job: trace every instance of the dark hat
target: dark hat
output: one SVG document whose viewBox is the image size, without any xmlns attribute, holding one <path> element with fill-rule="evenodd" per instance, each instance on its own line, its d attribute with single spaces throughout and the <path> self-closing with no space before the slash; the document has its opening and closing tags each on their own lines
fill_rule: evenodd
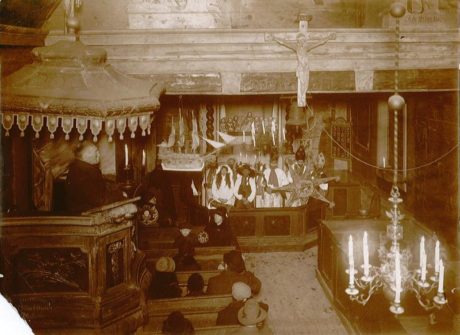
<svg viewBox="0 0 460 335">
<path fill-rule="evenodd" d="M 187 283 L 187 287 L 190 292 L 203 291 L 204 285 L 204 280 L 200 273 L 192 273 L 188 279 Z"/>
<path fill-rule="evenodd" d="M 258 302 L 254 299 L 248 299 L 242 308 L 238 312 L 238 321 L 243 325 L 249 326 L 250 325 L 255 325 L 265 320 L 267 316 L 267 312 L 261 308 Z"/>
<path fill-rule="evenodd" d="M 162 332 L 165 334 L 193 334 L 194 332 L 193 326 L 189 320 L 185 318 L 183 314 L 179 311 L 174 311 L 168 315 L 167 319 L 163 323 Z"/>
<path fill-rule="evenodd" d="M 211 217 L 215 214 L 217 214 L 223 217 L 223 218 L 227 218 L 228 216 L 227 209 L 225 207 L 221 206 L 218 207 L 214 209 L 210 210 L 209 215 L 210 213 Z M 212 218 L 211 219 L 212 221 Z"/>
<path fill-rule="evenodd" d="M 178 225 L 179 229 L 190 229 L 190 230 L 192 229 L 192 225 L 188 222 L 188 220 L 184 219 L 186 220 L 182 220 L 178 221 Z"/>
<path fill-rule="evenodd" d="M 233 250 L 224 254 L 223 259 L 224 261 L 227 265 L 229 270 L 232 271 L 239 273 L 243 272 L 245 270 L 245 266 L 243 258 L 241 252 L 234 250 Z"/>
<path fill-rule="evenodd" d="M 295 160 L 305 161 L 306 154 L 303 145 L 301 145 L 298 149 L 295 154 Z"/>
<path fill-rule="evenodd" d="M 237 173 L 242 174 L 244 170 L 248 170 L 249 171 L 249 175 L 250 177 L 254 177 L 256 174 L 255 172 L 249 164 L 245 163 L 237 167 Z"/>
</svg>

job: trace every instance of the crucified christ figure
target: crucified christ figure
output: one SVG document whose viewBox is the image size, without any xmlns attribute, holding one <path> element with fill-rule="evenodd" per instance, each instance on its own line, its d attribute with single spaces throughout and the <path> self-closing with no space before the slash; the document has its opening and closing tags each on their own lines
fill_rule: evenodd
<svg viewBox="0 0 460 335">
<path fill-rule="evenodd" d="M 330 40 L 336 38 L 336 33 L 331 33 L 325 38 L 312 45 L 308 41 L 306 35 L 302 32 L 298 33 L 295 41 L 278 38 L 272 35 L 268 35 L 268 40 L 273 40 L 282 45 L 296 52 L 297 58 L 297 65 L 296 74 L 298 82 L 297 93 L 297 105 L 300 107 L 306 107 L 306 98 L 309 82 L 309 61 L 308 56 L 310 51 L 326 43 Z"/>
</svg>

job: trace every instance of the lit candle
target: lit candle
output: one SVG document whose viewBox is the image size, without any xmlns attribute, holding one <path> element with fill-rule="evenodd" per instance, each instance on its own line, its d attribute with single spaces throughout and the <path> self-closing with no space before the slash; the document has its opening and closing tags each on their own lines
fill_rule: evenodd
<svg viewBox="0 0 460 335">
<path fill-rule="evenodd" d="M 273 144 L 275 147 L 275 133 L 276 127 L 275 122 L 273 119 L 271 125 L 271 131 Z"/>
<path fill-rule="evenodd" d="M 246 139 L 244 138 L 246 138 L 244 129 L 243 132 L 243 143 L 247 142 L 246 141 Z"/>
<path fill-rule="evenodd" d="M 353 240 L 352 235 L 349 236 L 348 247 L 348 252 L 349 264 L 350 268 L 353 268 L 353 273 L 354 271 L 354 264 L 353 247 Z"/>
<path fill-rule="evenodd" d="M 426 277 L 427 269 L 426 270 L 427 256 L 425 252 L 421 255 L 422 264 L 421 267 L 421 282 L 425 282 L 426 281 Z"/>
<path fill-rule="evenodd" d="M 240 151 L 239 156 L 240 163 L 242 160 L 242 154 Z"/>
<path fill-rule="evenodd" d="M 142 151 L 142 166 L 145 167 L 146 163 L 146 153 L 144 148 Z"/>
<path fill-rule="evenodd" d="M 385 155 L 382 160 L 383 162 L 383 168 L 387 167 L 386 166 L 386 160 Z"/>
<path fill-rule="evenodd" d="M 124 147 L 125 159 L 125 167 L 128 167 L 128 147 L 126 143 Z"/>
<path fill-rule="evenodd" d="M 440 257 L 440 243 L 439 241 L 440 240 L 436 241 L 435 250 L 435 271 L 436 273 L 440 272 L 440 268 L 439 270 L 440 264 L 439 265 Z"/>
<path fill-rule="evenodd" d="M 399 252 L 396 252 L 395 259 L 395 298 L 394 302 L 398 304 L 400 303 L 401 285 L 401 277 L 400 260 L 400 256 Z"/>
<path fill-rule="evenodd" d="M 251 125 L 251 130 L 252 136 L 254 147 L 256 147 L 255 131 L 255 126 L 253 121 Z"/>
<path fill-rule="evenodd" d="M 265 134 L 265 124 L 263 123 L 265 123 L 263 118 L 262 121 L 262 128 L 264 136 Z"/>
<path fill-rule="evenodd" d="M 364 276 L 367 277 L 369 276 L 369 259 L 368 240 L 368 235 L 366 231 L 365 230 L 363 237 L 363 248 L 364 272 Z"/>
<path fill-rule="evenodd" d="M 286 141 L 286 131 L 284 127 L 283 130 L 283 141 Z"/>
<path fill-rule="evenodd" d="M 438 289 L 438 293 L 442 293 L 444 292 L 443 288 L 444 276 L 444 267 L 442 259 L 440 259 L 439 262 L 439 280 Z"/>
<path fill-rule="evenodd" d="M 420 257 L 420 270 L 422 267 L 422 258 L 424 253 L 425 255 L 425 240 L 424 236 L 421 237 L 420 246 L 420 253 L 419 251 Z"/>
</svg>

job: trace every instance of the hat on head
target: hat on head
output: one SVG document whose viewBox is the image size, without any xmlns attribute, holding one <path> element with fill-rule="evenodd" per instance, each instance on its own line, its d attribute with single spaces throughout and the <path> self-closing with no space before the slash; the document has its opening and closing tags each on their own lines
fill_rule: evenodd
<svg viewBox="0 0 460 335">
<path fill-rule="evenodd" d="M 303 145 L 301 145 L 298 149 L 295 154 L 295 160 L 299 161 L 305 161 L 306 154 Z"/>
<path fill-rule="evenodd" d="M 235 300 L 240 301 L 250 298 L 252 294 L 251 289 L 246 283 L 242 282 L 235 282 L 232 286 L 232 295 Z"/>
<path fill-rule="evenodd" d="M 190 230 L 192 229 L 192 225 L 187 221 L 189 220 L 183 219 L 185 220 L 181 220 L 178 222 L 178 226 L 180 230 L 183 229 L 190 229 Z"/>
<path fill-rule="evenodd" d="M 211 210 L 210 213 L 212 215 L 217 214 L 223 217 L 223 218 L 227 218 L 228 216 L 227 210 L 226 208 L 222 206 L 218 206 L 217 208 Z"/>
<path fill-rule="evenodd" d="M 170 257 L 161 257 L 157 260 L 155 268 L 157 272 L 174 272 L 175 270 L 175 264 L 174 260 Z"/>
<path fill-rule="evenodd" d="M 244 261 L 242 257 L 241 252 L 234 250 L 232 250 L 224 254 L 223 259 L 224 261 L 227 265 L 229 270 L 239 273 L 243 272 L 245 270 L 245 266 Z"/>
<path fill-rule="evenodd" d="M 243 174 L 244 169 L 249 171 L 249 175 L 250 177 L 254 177 L 256 174 L 255 172 L 249 164 L 245 163 L 238 166 L 237 171 L 238 174 Z"/>
<path fill-rule="evenodd" d="M 267 312 L 261 308 L 258 302 L 254 299 L 248 299 L 245 304 L 238 312 L 238 321 L 243 325 L 249 326 L 250 325 L 254 325 L 265 320 L 267 316 Z"/>
</svg>

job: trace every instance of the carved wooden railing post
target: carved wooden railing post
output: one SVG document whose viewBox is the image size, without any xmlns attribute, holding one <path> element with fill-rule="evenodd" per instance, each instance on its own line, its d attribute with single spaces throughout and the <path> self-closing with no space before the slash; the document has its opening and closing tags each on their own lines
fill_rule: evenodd
<svg viewBox="0 0 460 335">
<path fill-rule="evenodd" d="M 213 105 L 207 104 L 206 107 L 207 112 L 206 115 L 206 135 L 208 139 L 214 139 L 214 110 L 212 106 Z M 213 147 L 208 144 L 207 145 L 206 151 L 209 152 L 213 150 Z"/>
</svg>

